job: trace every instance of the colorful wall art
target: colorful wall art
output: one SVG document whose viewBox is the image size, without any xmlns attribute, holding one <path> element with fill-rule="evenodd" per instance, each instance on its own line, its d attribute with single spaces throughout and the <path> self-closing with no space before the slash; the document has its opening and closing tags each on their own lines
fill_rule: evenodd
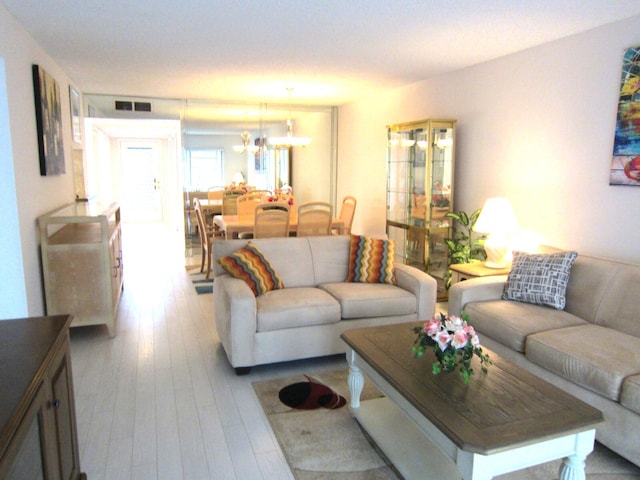
<svg viewBox="0 0 640 480">
<path fill-rule="evenodd" d="M 613 155 L 610 176 L 610 185 L 625 185 L 640 186 L 640 45 L 626 50 L 624 54 L 615 135 Z"/>
</svg>

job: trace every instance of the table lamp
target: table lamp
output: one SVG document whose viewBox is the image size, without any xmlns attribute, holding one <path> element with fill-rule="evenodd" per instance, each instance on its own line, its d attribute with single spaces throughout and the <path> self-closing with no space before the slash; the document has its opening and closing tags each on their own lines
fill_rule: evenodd
<svg viewBox="0 0 640 480">
<path fill-rule="evenodd" d="M 488 234 L 488 237 L 484 245 L 487 256 L 487 260 L 484 264 L 489 268 L 505 268 L 507 263 L 506 257 L 509 252 L 509 237 L 518 230 L 519 226 L 510 202 L 507 198 L 488 198 L 485 203 L 480 215 L 475 225 L 475 232 Z"/>
</svg>

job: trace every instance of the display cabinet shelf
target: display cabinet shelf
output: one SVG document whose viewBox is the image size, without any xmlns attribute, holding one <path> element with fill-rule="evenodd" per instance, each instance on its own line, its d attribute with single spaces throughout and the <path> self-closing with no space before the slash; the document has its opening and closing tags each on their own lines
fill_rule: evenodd
<svg viewBox="0 0 640 480">
<path fill-rule="evenodd" d="M 438 281 L 438 300 L 447 300 L 446 275 L 448 264 L 448 255 L 445 239 L 451 236 L 452 220 L 445 215 L 453 210 L 453 188 L 455 153 L 455 120 L 423 120 L 387 126 L 388 138 L 387 159 L 387 217 L 386 228 L 388 237 L 395 241 L 396 261 L 416 266 L 432 275 Z"/>
</svg>

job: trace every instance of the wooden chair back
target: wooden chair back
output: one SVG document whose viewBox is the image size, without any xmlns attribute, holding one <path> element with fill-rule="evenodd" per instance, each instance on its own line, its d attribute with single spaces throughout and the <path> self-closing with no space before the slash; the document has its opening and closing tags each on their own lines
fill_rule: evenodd
<svg viewBox="0 0 640 480">
<path fill-rule="evenodd" d="M 344 222 L 344 234 L 350 235 L 357 202 L 356 198 L 352 196 L 345 196 L 340 210 L 339 219 Z"/>
<path fill-rule="evenodd" d="M 237 197 L 237 215 L 254 215 L 256 207 L 262 203 L 262 194 L 247 193 L 247 194 Z"/>
<path fill-rule="evenodd" d="M 214 200 L 222 200 L 223 198 L 224 188 L 222 187 L 213 187 L 209 188 L 207 193 L 207 197 L 209 201 Z"/>
<path fill-rule="evenodd" d="M 289 205 L 269 203 L 264 203 L 257 206 L 255 210 L 255 216 L 253 238 L 262 238 L 285 237 L 289 237 L 290 215 Z"/>
<path fill-rule="evenodd" d="M 198 226 L 198 229 L 201 246 L 201 256 L 202 254 L 201 268 L 200 272 L 204 272 L 205 262 L 206 260 L 206 277 L 208 280 L 211 269 L 211 262 L 213 238 L 209 233 L 202 211 L 199 198 L 195 197 L 193 201 L 194 208 Z"/>
<path fill-rule="evenodd" d="M 297 207 L 298 214 L 297 231 L 296 236 L 322 236 L 331 234 L 331 225 L 333 213 L 333 208 L 331 204 L 326 202 L 306 202 Z"/>
<path fill-rule="evenodd" d="M 243 190 L 224 190 L 223 194 L 222 213 L 224 215 L 237 215 L 237 198 L 247 193 Z"/>
</svg>

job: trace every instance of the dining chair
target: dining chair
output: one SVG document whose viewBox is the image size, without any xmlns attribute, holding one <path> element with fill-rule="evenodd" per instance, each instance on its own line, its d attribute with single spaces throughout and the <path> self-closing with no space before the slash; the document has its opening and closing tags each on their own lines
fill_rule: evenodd
<svg viewBox="0 0 640 480">
<path fill-rule="evenodd" d="M 213 187 L 209 188 L 207 193 L 207 197 L 209 201 L 214 200 L 222 200 L 223 198 L 224 188 L 222 187 Z"/>
<path fill-rule="evenodd" d="M 344 222 L 344 235 L 350 235 L 351 231 L 352 222 L 354 217 L 357 200 L 354 196 L 345 196 L 340 210 L 339 219 Z M 332 232 L 334 234 L 338 234 L 337 230 L 333 229 Z"/>
<path fill-rule="evenodd" d="M 255 194 L 252 192 L 241 196 L 237 197 L 237 215 L 253 215 L 257 206 L 263 203 L 262 197 L 261 193 Z"/>
<path fill-rule="evenodd" d="M 331 234 L 331 225 L 333 213 L 333 209 L 331 204 L 326 202 L 317 202 L 307 202 L 299 205 L 297 209 L 298 213 L 297 230 L 296 236 L 322 236 Z"/>
<path fill-rule="evenodd" d="M 223 196 L 222 209 L 222 215 L 237 215 L 237 198 L 247 193 L 243 190 L 224 190 Z"/>
<path fill-rule="evenodd" d="M 253 238 L 262 238 L 285 237 L 289 237 L 290 211 L 289 206 L 284 204 L 264 203 L 257 206 L 255 210 L 255 218 L 254 223 Z"/>
<path fill-rule="evenodd" d="M 194 198 L 193 201 L 194 208 L 198 225 L 198 229 L 201 246 L 201 256 L 202 256 L 200 273 L 205 273 L 205 260 L 206 262 L 206 274 L 205 278 L 209 279 L 211 268 L 211 260 L 213 247 L 213 243 L 216 238 L 224 238 L 224 232 L 212 226 L 210 228 L 205 221 L 199 198 Z"/>
</svg>

